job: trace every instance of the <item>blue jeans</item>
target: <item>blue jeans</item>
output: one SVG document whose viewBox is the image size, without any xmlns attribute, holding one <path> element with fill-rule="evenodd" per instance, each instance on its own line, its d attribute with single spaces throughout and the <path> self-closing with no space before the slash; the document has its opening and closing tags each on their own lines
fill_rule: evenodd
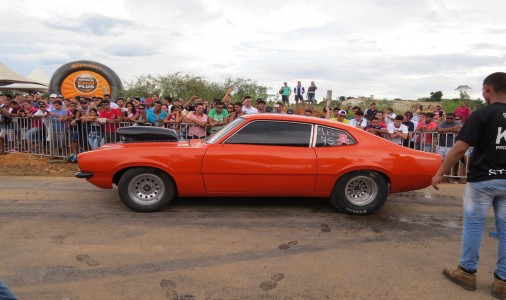
<svg viewBox="0 0 506 300">
<path fill-rule="evenodd" d="M 102 137 L 100 133 L 92 132 L 91 131 L 88 135 L 88 140 L 89 144 L 92 149 L 93 150 L 94 150 L 101 146 L 100 145 Z"/>
<path fill-rule="evenodd" d="M 13 293 L 12 293 L 4 282 L 0 280 L 0 299 L 5 300 L 15 300 L 17 299 Z"/>
<path fill-rule="evenodd" d="M 463 206 L 464 210 L 463 222 L 462 245 L 460 265 L 467 270 L 477 270 L 481 240 L 489 208 L 492 206 L 494 210 L 496 226 L 498 237 L 498 257 L 495 273 L 502 279 L 506 279 L 506 179 L 497 179 L 493 180 L 478 182 L 468 182 L 465 189 Z"/>
</svg>

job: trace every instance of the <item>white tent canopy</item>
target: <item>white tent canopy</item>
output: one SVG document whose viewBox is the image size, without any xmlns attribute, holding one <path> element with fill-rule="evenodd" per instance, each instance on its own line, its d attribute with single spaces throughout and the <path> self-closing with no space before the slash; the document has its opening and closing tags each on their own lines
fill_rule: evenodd
<svg viewBox="0 0 506 300">
<path fill-rule="evenodd" d="M 6 66 L 4 64 L 0 63 L 0 85 L 3 85 L 15 83 L 24 83 L 41 84 L 35 80 L 25 77 L 10 69 Z"/>
<path fill-rule="evenodd" d="M 1 63 L 0 64 L 0 90 L 27 91 L 27 92 L 34 91 L 47 92 L 50 79 L 44 72 L 41 68 L 36 68 L 31 74 L 26 77 L 23 76 L 10 69 Z"/>
<path fill-rule="evenodd" d="M 43 85 L 48 86 L 50 81 L 50 77 L 39 67 L 38 67 L 32 71 L 27 77 L 38 82 Z"/>
</svg>

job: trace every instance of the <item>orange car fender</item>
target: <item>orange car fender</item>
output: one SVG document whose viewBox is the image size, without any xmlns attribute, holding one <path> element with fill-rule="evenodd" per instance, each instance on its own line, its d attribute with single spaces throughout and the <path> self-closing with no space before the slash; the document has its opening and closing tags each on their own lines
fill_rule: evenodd
<svg viewBox="0 0 506 300">
<path fill-rule="evenodd" d="M 330 197 L 330 196 L 335 185 L 343 175 L 353 172 L 366 170 L 375 171 L 383 175 L 389 184 L 390 180 L 391 173 L 385 169 L 379 166 L 367 165 L 362 166 L 360 165 L 351 165 L 347 168 L 336 170 L 336 172 L 332 174 L 318 174 L 317 177 L 315 189 L 317 197 Z"/>
</svg>

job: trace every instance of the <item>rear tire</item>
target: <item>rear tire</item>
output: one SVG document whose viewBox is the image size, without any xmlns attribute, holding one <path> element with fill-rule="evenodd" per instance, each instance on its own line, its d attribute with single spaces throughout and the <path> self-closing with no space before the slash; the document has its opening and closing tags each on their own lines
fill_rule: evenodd
<svg viewBox="0 0 506 300">
<path fill-rule="evenodd" d="M 358 171 L 346 174 L 339 179 L 335 185 L 331 197 L 330 202 L 340 211 L 347 214 L 364 215 L 372 213 L 381 207 L 387 198 L 389 193 L 389 187 L 385 177 L 380 173 L 373 171 Z"/>
<path fill-rule="evenodd" d="M 132 210 L 140 212 L 153 212 L 161 210 L 165 207 L 174 199 L 176 190 L 173 180 L 164 172 L 156 169 L 148 168 L 134 168 L 125 172 L 119 181 L 118 186 L 118 190 L 121 201 Z"/>
</svg>

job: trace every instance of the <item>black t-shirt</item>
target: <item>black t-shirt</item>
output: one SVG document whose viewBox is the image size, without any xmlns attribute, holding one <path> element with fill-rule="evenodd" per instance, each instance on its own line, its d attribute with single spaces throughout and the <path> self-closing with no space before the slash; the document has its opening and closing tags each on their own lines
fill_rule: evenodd
<svg viewBox="0 0 506 300">
<path fill-rule="evenodd" d="M 464 142 L 475 148 L 472 153 L 467 177 L 467 181 L 472 182 L 476 182 L 497 179 L 506 179 L 506 103 L 493 103 L 476 111 L 471 114 L 464 124 L 456 139 Z"/>
<path fill-rule="evenodd" d="M 413 133 L 415 131 L 415 127 L 413 122 L 411 121 L 406 121 L 401 124 L 405 125 L 408 129 L 408 132 L 411 133 Z M 402 142 L 403 146 L 408 147 L 410 146 L 410 138 L 407 138 L 408 139 L 403 139 L 403 141 Z M 407 136 L 409 137 L 409 135 Z"/>
</svg>

